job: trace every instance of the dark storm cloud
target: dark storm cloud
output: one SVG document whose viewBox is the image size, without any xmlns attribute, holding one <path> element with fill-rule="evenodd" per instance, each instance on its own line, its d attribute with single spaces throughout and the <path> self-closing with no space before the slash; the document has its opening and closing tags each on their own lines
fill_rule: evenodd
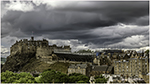
<svg viewBox="0 0 150 84">
<path fill-rule="evenodd" d="M 106 2 L 100 1 L 102 2 L 79 2 L 74 5 L 76 6 L 71 6 L 71 4 L 68 8 L 68 6 L 65 6 L 61 8 L 56 8 L 60 10 L 71 11 L 76 11 L 87 12 L 91 12 L 101 14 L 102 17 L 100 18 L 103 18 L 107 20 L 112 20 L 116 22 L 122 22 L 128 24 L 130 24 L 130 22 L 134 22 L 137 18 L 145 16 L 148 16 L 149 14 L 149 3 L 146 1 L 120 1 L 122 2 L 118 1 L 112 1 Z M 143 23 L 143 25 L 148 25 L 148 23 L 146 22 L 147 24 Z M 140 23 L 139 25 L 141 25 Z"/>
<path fill-rule="evenodd" d="M 99 45 L 101 44 L 104 45 L 102 44 L 109 45 L 115 43 L 121 42 L 125 39 L 130 37 L 133 36 L 140 35 L 145 37 L 141 40 L 147 40 L 148 42 L 149 34 L 149 30 L 148 26 L 128 26 L 124 28 L 123 28 L 120 26 L 112 26 L 110 27 L 100 28 L 94 29 L 90 32 L 92 33 L 90 34 L 95 35 L 95 39 L 94 37 L 90 39 L 84 41 L 91 42 L 92 42 Z"/>
<path fill-rule="evenodd" d="M 145 16 L 143 17 L 137 18 L 136 21 L 131 23 L 131 24 L 140 25 L 148 25 L 149 23 L 149 16 Z"/>
<path fill-rule="evenodd" d="M 148 18 L 149 16 L 148 10 L 149 5 L 148 2 L 143 1 L 137 2 L 129 2 L 131 1 L 125 2 L 117 2 L 119 1 L 111 2 L 101 2 L 103 1 L 97 2 L 99 1 L 93 2 L 80 2 L 74 1 L 76 2 L 69 2 L 62 4 L 60 4 L 55 7 L 51 6 L 53 5 L 43 4 L 37 5 L 31 2 L 34 6 L 34 10 L 30 11 L 10 10 L 8 10 L 6 14 L 2 18 L 2 38 L 7 36 L 9 35 L 20 38 L 25 37 L 30 37 L 32 33 L 31 33 L 33 30 L 35 38 L 36 37 L 41 36 L 51 39 L 77 39 L 88 45 L 93 44 L 97 45 L 92 47 L 102 47 L 103 45 L 107 45 L 123 41 L 125 39 L 134 35 L 143 35 L 148 36 L 148 32 L 145 32 L 149 29 L 148 28 L 138 29 L 138 28 L 133 30 L 128 28 L 124 29 L 114 28 L 119 23 L 121 23 L 129 25 L 137 25 L 142 27 L 144 26 L 148 26 L 149 22 Z M 105 31 L 101 30 L 93 33 L 92 31 L 97 29 L 105 29 Z M 107 27 L 111 27 L 108 30 Z M 5 2 L 4 6 L 7 4 Z M 115 31 L 112 30 L 115 29 Z"/>
<path fill-rule="evenodd" d="M 26 13 L 18 11 L 7 11 L 8 14 L 3 17 L 2 19 L 2 23 L 8 23 L 12 25 L 12 29 L 14 30 L 18 30 L 19 29 L 23 32 L 27 34 L 28 34 L 32 31 L 33 31 L 40 35 L 44 33 L 48 33 L 67 30 L 67 31 L 70 30 L 74 31 L 78 30 L 82 30 L 94 28 L 101 26 L 101 27 L 108 26 L 116 24 L 115 23 L 111 21 L 106 21 L 100 20 L 97 16 L 90 14 L 85 13 L 81 13 L 77 14 L 69 13 L 72 17 L 68 18 L 68 14 L 59 12 L 55 12 L 51 11 L 47 13 L 45 12 L 27 12 Z M 2 36 L 3 34 L 5 32 L 2 32 Z"/>
</svg>

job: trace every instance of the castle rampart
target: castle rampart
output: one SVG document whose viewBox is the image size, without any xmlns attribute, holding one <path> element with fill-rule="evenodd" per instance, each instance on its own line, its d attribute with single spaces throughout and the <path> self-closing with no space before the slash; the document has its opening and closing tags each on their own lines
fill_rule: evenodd
<svg viewBox="0 0 150 84">
<path fill-rule="evenodd" d="M 34 36 L 33 38 L 32 36 L 30 40 L 26 39 L 21 40 L 23 39 L 19 40 L 21 41 L 16 41 L 16 43 L 10 47 L 11 53 L 11 55 L 13 55 L 17 53 L 17 52 L 22 53 L 36 53 L 36 58 L 38 59 L 43 57 L 41 56 L 52 56 L 52 52 L 57 52 L 55 51 L 60 52 L 71 52 L 71 50 L 70 46 L 64 46 L 64 47 L 62 46 L 58 47 L 58 46 L 54 44 L 55 45 L 49 45 L 48 41 L 46 39 L 40 40 L 34 40 Z"/>
</svg>

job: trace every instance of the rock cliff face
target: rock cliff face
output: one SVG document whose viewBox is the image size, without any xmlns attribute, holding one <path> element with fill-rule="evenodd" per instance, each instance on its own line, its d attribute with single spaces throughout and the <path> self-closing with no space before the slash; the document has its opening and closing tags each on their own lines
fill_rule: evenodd
<svg viewBox="0 0 150 84">
<path fill-rule="evenodd" d="M 1 70 L 2 71 L 7 71 L 5 70 L 14 71 L 29 71 L 33 70 L 33 69 L 38 67 L 39 68 L 43 68 L 39 71 L 43 71 L 41 70 L 48 68 L 44 66 L 49 66 L 48 64 L 44 64 L 44 62 L 41 62 L 41 59 L 48 60 L 50 59 L 50 61 L 53 59 L 57 59 L 55 58 L 57 57 L 52 55 L 52 51 L 54 52 L 55 50 L 60 51 L 71 51 L 71 50 L 70 46 L 58 47 L 55 45 L 51 46 L 49 45 L 47 40 L 46 39 L 40 40 L 34 40 L 34 36 L 33 38 L 32 36 L 30 40 L 26 39 L 25 39 L 18 41 L 10 47 L 10 56 L 7 57 L 7 60 L 3 66 Z M 32 62 L 33 61 L 35 62 Z"/>
<path fill-rule="evenodd" d="M 36 59 L 35 53 L 37 52 L 24 53 L 22 52 L 23 53 L 17 52 L 16 53 L 7 57 L 7 60 L 3 66 L 1 70 L 2 72 L 7 70 L 12 71 L 20 71 L 27 63 L 28 65 L 28 61 L 29 62 L 32 57 L 32 59 L 35 58 Z"/>
</svg>

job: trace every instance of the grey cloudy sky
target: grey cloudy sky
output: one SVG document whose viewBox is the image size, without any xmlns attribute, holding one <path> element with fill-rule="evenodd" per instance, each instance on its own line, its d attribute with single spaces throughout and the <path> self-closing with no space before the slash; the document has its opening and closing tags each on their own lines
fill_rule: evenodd
<svg viewBox="0 0 150 84">
<path fill-rule="evenodd" d="M 31 39 L 30 38 L 33 30 L 35 39 L 41 39 L 45 38 L 48 39 L 50 44 L 65 45 L 71 45 L 73 51 L 81 49 L 97 49 L 105 47 L 109 47 L 113 48 L 115 47 L 130 48 L 128 49 L 135 48 L 149 47 L 149 2 L 145 1 L 88 1 L 52 1 L 36 0 L 23 2 L 19 2 L 19 0 L 15 1 L 1 1 L 1 30 L 2 53 L 9 53 L 9 47 L 17 40 L 25 38 Z"/>
</svg>

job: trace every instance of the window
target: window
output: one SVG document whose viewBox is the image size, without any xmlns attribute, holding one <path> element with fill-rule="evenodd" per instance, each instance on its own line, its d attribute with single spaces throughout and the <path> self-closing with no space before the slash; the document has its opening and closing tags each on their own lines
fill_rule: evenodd
<svg viewBox="0 0 150 84">
<path fill-rule="evenodd" d="M 80 73 L 82 73 L 82 70 L 80 70 Z"/>
<path fill-rule="evenodd" d="M 71 72 L 71 69 L 67 70 L 70 72 Z"/>
<path fill-rule="evenodd" d="M 84 74 L 85 71 L 86 70 L 82 70 Z"/>
</svg>

